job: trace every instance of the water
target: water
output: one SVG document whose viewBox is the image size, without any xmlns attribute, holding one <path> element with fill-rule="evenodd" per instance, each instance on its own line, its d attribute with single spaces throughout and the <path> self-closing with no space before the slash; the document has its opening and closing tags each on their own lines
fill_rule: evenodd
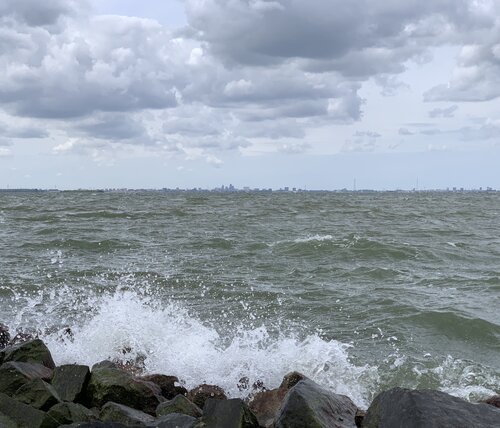
<svg viewBox="0 0 500 428">
<path fill-rule="evenodd" d="M 0 193 L 0 320 L 13 329 L 36 330 L 49 345 L 57 364 L 78 362 L 89 365 L 107 358 L 144 362 L 145 371 L 177 375 L 188 388 L 203 382 L 219 384 L 233 396 L 249 394 L 237 388 L 240 377 L 263 381 L 267 387 L 277 387 L 286 371 L 299 370 L 332 390 L 349 395 L 360 405 L 365 407 L 378 391 L 396 385 L 417 388 L 437 388 L 472 400 L 499 392 L 500 374 L 500 193 L 301 193 L 297 194 L 117 193 L 63 192 L 59 193 Z M 70 327 L 74 336 L 64 335 L 64 328 Z"/>
</svg>

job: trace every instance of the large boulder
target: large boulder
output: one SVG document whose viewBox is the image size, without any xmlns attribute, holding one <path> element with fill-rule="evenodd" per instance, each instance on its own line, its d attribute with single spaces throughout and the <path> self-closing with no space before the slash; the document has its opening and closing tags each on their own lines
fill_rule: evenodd
<svg viewBox="0 0 500 428">
<path fill-rule="evenodd" d="M 181 386 L 177 385 L 178 381 L 178 377 L 158 374 L 153 374 L 140 377 L 140 379 L 157 384 L 161 389 L 162 396 L 168 399 L 171 399 L 180 394 L 185 395 L 188 393 L 187 389 Z"/>
<path fill-rule="evenodd" d="M 103 406 L 100 413 L 100 419 L 105 422 L 118 422 L 130 426 L 130 425 L 145 426 L 149 423 L 152 423 L 156 420 L 152 416 L 141 411 L 113 402 L 109 402 Z"/>
<path fill-rule="evenodd" d="M 52 384 L 62 400 L 72 402 L 81 402 L 84 398 L 84 392 L 90 378 L 90 371 L 88 367 L 83 365 L 64 365 L 55 368 L 52 380 Z"/>
<path fill-rule="evenodd" d="M 37 378 L 24 385 L 17 390 L 13 396 L 17 400 L 40 410 L 46 411 L 61 401 L 57 393 L 53 387 L 39 378 Z"/>
<path fill-rule="evenodd" d="M 111 367 L 98 367 L 93 369 L 86 390 L 86 400 L 90 407 L 101 407 L 105 404 L 110 401 L 128 406 L 141 411 L 154 415 L 158 404 L 164 400 L 161 396 L 161 391 L 159 387 L 153 383 L 134 378 L 133 376 L 119 369 Z"/>
<path fill-rule="evenodd" d="M 171 414 L 162 416 L 156 420 L 153 424 L 148 424 L 147 427 L 156 428 L 193 428 L 197 420 L 193 417 L 183 414 L 173 413 Z"/>
<path fill-rule="evenodd" d="M 358 407 L 353 403 L 349 397 L 332 393 L 307 378 L 298 382 L 286 395 L 278 413 L 275 424 L 275 428 L 355 428 L 355 415 Z"/>
<path fill-rule="evenodd" d="M 44 343 L 39 339 L 30 340 L 30 341 L 7 347 L 0 352 L 0 358 L 5 362 L 11 361 L 18 362 L 39 363 L 51 369 L 56 368 L 50 352 Z"/>
<path fill-rule="evenodd" d="M 199 407 L 203 408 L 207 399 L 211 398 L 214 399 L 227 399 L 224 390 L 218 386 L 214 385 L 202 384 L 189 391 L 187 398 Z"/>
<path fill-rule="evenodd" d="M 245 403 L 240 399 L 231 399 L 227 400 L 213 399 L 207 399 L 203 412 L 203 416 L 196 427 L 211 428 L 259 428 L 258 420 Z"/>
<path fill-rule="evenodd" d="M 52 370 L 40 364 L 34 363 L 13 362 L 9 361 L 0 366 L 0 391 L 8 395 L 14 394 L 19 388 L 33 380 L 39 378 L 45 380 L 49 380 L 52 375 Z"/>
<path fill-rule="evenodd" d="M 188 415 L 197 418 L 202 416 L 202 410 L 197 406 L 182 395 L 176 395 L 173 399 L 159 404 L 156 410 L 157 416 L 161 416 L 169 414 L 176 413 Z"/>
<path fill-rule="evenodd" d="M 363 422 L 363 427 L 370 428 L 394 428 L 398 427 L 413 428 L 466 428 L 470 427 L 479 428 L 500 427 L 500 410 L 486 404 L 473 404 L 466 401 L 439 391 L 431 390 L 412 390 L 400 388 L 393 388 L 376 396 L 369 408 Z"/>
<path fill-rule="evenodd" d="M 67 424 L 82 422 L 88 422 L 92 421 L 97 420 L 97 416 L 89 409 L 80 404 L 67 402 L 63 402 L 55 405 L 46 413 L 57 421 L 60 425 Z"/>
<path fill-rule="evenodd" d="M 252 396 L 249 402 L 249 407 L 256 416 L 261 426 L 267 428 L 272 427 L 278 411 L 284 398 L 289 390 L 301 380 L 306 379 L 306 377 L 300 373 L 296 372 L 291 372 L 285 376 L 279 388 L 271 390 L 259 392 Z"/>
<path fill-rule="evenodd" d="M 55 428 L 59 426 L 56 420 L 55 420 L 42 411 L 36 409 L 26 404 L 20 402 L 0 392 L 0 416 L 2 414 L 4 419 L 15 422 L 19 427 L 36 428 Z"/>
</svg>

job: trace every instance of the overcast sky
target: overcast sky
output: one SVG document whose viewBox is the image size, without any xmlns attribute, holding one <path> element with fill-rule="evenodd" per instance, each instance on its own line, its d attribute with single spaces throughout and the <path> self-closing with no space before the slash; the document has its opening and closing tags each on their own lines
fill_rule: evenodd
<svg viewBox="0 0 500 428">
<path fill-rule="evenodd" d="M 84 188 L 107 187 L 212 187 L 231 183 L 238 187 L 299 187 L 331 189 L 348 187 L 389 189 L 434 188 L 500 186 L 500 0 L 17 0 L 0 0 L 0 187 Z"/>
</svg>

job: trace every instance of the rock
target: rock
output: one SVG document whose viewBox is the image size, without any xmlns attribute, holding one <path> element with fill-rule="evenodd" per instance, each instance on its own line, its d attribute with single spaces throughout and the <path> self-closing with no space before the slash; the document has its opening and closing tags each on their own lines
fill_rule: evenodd
<svg viewBox="0 0 500 428">
<path fill-rule="evenodd" d="M 105 422 L 117 422 L 122 423 L 128 426 L 132 425 L 145 426 L 149 423 L 152 423 L 156 420 L 152 416 L 141 411 L 113 402 L 109 402 L 103 406 L 100 415 L 100 419 Z"/>
<path fill-rule="evenodd" d="M 0 324 L 0 349 L 2 349 L 6 347 L 10 342 L 10 335 L 9 330 L 7 326 L 1 323 Z M 0 355 L 0 365 L 2 362 L 2 358 Z"/>
<path fill-rule="evenodd" d="M 28 362 L 41 364 L 51 369 L 56 368 L 50 352 L 44 343 L 40 339 L 36 339 L 27 342 L 7 347 L 0 352 L 0 355 L 3 355 L 3 362 L 7 362 L 11 361 L 18 362 Z"/>
<path fill-rule="evenodd" d="M 69 424 L 77 422 L 86 422 L 93 421 L 97 419 L 93 412 L 82 405 L 75 403 L 64 402 L 55 405 L 46 413 L 54 419 L 60 424 Z"/>
<path fill-rule="evenodd" d="M 169 376 L 158 374 L 154 374 L 152 375 L 142 376 L 140 379 L 147 381 L 152 382 L 158 385 L 161 389 L 162 396 L 168 399 L 171 399 L 180 394 L 187 395 L 188 391 L 185 387 L 175 385 L 176 382 L 178 382 L 178 378 L 174 376 Z"/>
<path fill-rule="evenodd" d="M 45 380 L 49 380 L 52 375 L 52 370 L 40 364 L 34 363 L 10 362 L 5 362 L 0 368 L 0 391 L 8 395 L 13 395 L 18 389 L 32 380 L 38 378 Z"/>
<path fill-rule="evenodd" d="M 19 426 L 15 421 L 7 416 L 0 413 L 0 427 L 5 428 L 18 428 Z"/>
<path fill-rule="evenodd" d="M 422 427 L 457 428 L 461 427 L 488 428 L 500 426 L 500 410 L 486 404 L 473 404 L 466 401 L 439 391 L 429 390 L 411 390 L 400 388 L 393 388 L 376 396 L 369 408 L 363 422 L 363 427 L 372 428 L 382 427 L 387 428 L 398 427 L 413 428 Z"/>
<path fill-rule="evenodd" d="M 52 384 L 62 400 L 72 402 L 81 402 L 84 398 L 84 393 L 90 378 L 90 371 L 87 366 L 79 365 L 64 365 L 59 367 L 55 368 L 52 380 Z"/>
<path fill-rule="evenodd" d="M 495 395 L 483 401 L 483 403 L 491 405 L 495 407 L 500 408 L 500 395 Z"/>
<path fill-rule="evenodd" d="M 100 407 L 110 401 L 137 409 L 153 415 L 158 405 L 163 399 L 160 388 L 155 384 L 134 378 L 129 374 L 118 369 L 114 368 L 105 368 L 99 367 L 93 369 L 86 390 L 86 401 L 90 407 Z"/>
<path fill-rule="evenodd" d="M 359 409 L 356 411 L 355 418 L 355 424 L 357 428 L 361 428 L 363 426 L 363 422 L 367 412 Z"/>
<path fill-rule="evenodd" d="M 102 368 L 113 368 L 118 369 L 119 367 L 116 363 L 108 360 L 104 360 L 100 362 L 93 365 L 91 369 L 91 371 Z"/>
<path fill-rule="evenodd" d="M 279 388 L 271 390 L 259 392 L 252 397 L 249 402 L 249 407 L 256 416 L 261 426 L 267 428 L 272 426 L 282 402 L 289 389 L 296 385 L 301 380 L 306 379 L 305 376 L 297 372 L 292 372 L 285 376 Z"/>
<path fill-rule="evenodd" d="M 62 425 L 58 428 L 127 428 L 127 426 L 121 423 L 111 422 L 91 421 L 93 422 L 79 422 L 71 424 L 66 425 Z"/>
<path fill-rule="evenodd" d="M 184 414 L 172 413 L 174 414 L 165 415 L 159 418 L 152 424 L 148 424 L 147 427 L 156 428 L 193 428 L 197 420 L 193 417 Z"/>
<path fill-rule="evenodd" d="M 190 401 L 183 395 L 176 395 L 172 400 L 160 403 L 156 410 L 157 416 L 161 416 L 169 414 L 176 413 L 188 415 L 196 418 L 201 417 L 203 412 L 200 408 Z"/>
<path fill-rule="evenodd" d="M 10 420 L 15 422 L 19 427 L 40 428 L 54 428 L 58 426 L 58 423 L 44 412 L 36 409 L 26 404 L 20 402 L 0 392 L 0 414 L 2 414 Z"/>
<path fill-rule="evenodd" d="M 40 410 L 46 411 L 61 401 L 57 393 L 53 387 L 39 378 L 37 378 L 25 384 L 18 389 L 12 397 L 17 400 Z"/>
<path fill-rule="evenodd" d="M 223 389 L 215 385 L 202 384 L 198 386 L 189 392 L 187 396 L 188 399 L 195 404 L 200 408 L 203 408 L 206 400 L 210 398 L 217 399 L 227 399 L 227 398 Z"/>
<path fill-rule="evenodd" d="M 245 403 L 240 399 L 235 399 L 223 400 L 210 398 L 212 399 L 207 399 L 203 412 L 203 416 L 197 426 L 205 428 L 259 428 L 258 420 Z"/>
<path fill-rule="evenodd" d="M 355 423 L 356 405 L 346 396 L 334 394 L 325 389 L 308 379 L 300 380 L 293 388 L 288 391 L 278 412 L 275 424 L 275 428 L 295 428 L 312 427 L 335 428 L 355 428 Z"/>
</svg>

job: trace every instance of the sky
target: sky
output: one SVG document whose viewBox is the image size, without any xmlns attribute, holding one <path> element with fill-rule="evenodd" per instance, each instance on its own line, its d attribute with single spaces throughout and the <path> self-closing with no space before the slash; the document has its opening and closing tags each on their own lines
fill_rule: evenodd
<svg viewBox="0 0 500 428">
<path fill-rule="evenodd" d="M 273 188 L 348 189 L 412 189 L 500 187 L 500 0 L 44 0 L 1 0 L 0 5 L 0 188 L 210 188 L 226 185 Z"/>
</svg>

